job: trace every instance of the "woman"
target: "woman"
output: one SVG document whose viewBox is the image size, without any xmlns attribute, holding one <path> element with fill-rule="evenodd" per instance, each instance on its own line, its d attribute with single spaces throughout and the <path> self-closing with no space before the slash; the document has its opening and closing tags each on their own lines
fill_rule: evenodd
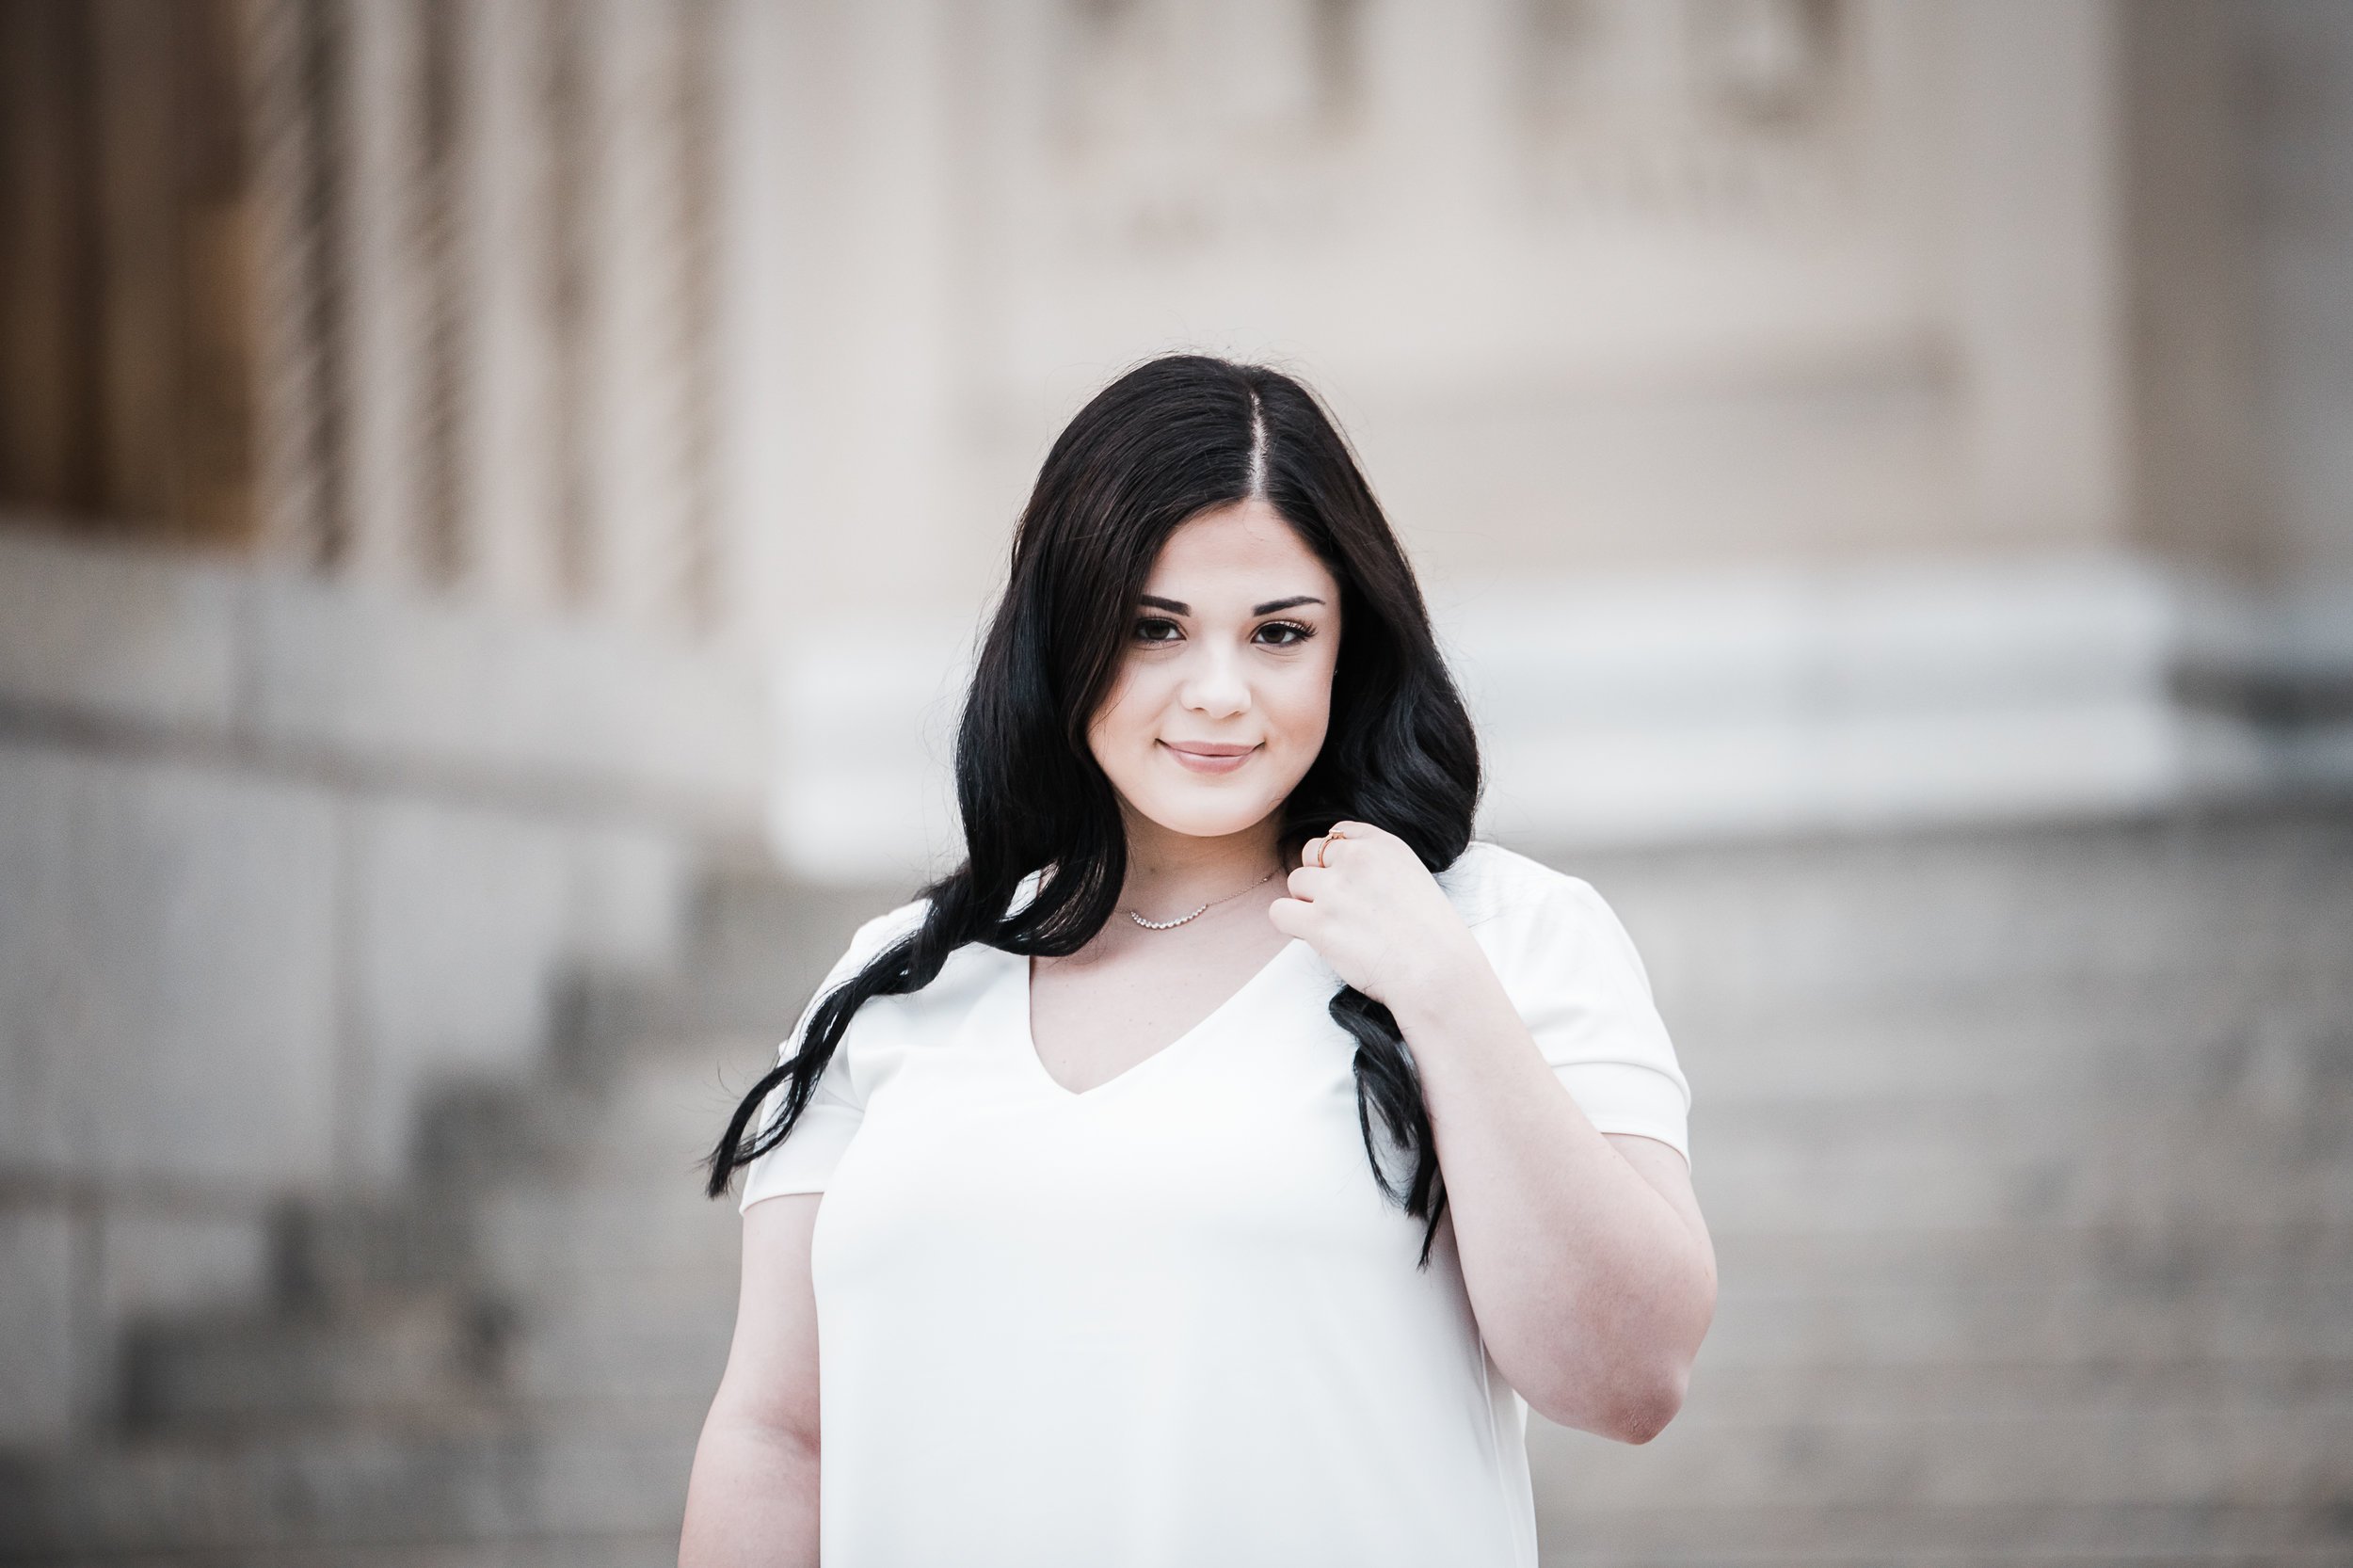
<svg viewBox="0 0 2353 1568">
<path fill-rule="evenodd" d="M 874 1565 L 1534 1564 L 1525 1413 L 1639 1444 L 1672 1418 L 1714 1307 L 1714 1259 L 1685 1162 L 1688 1090 L 1625 932 L 1587 885 L 1470 836 L 1480 777 L 1472 726 L 1436 650 L 1413 573 L 1337 429 L 1300 384 L 1272 370 L 1178 356 L 1143 364 L 1096 395 L 1054 443 L 1027 506 L 962 721 L 955 767 L 969 858 L 912 903 L 864 924 L 712 1157 L 713 1195 L 744 1165 L 743 1288 L 735 1337 L 691 1478 L 681 1563 Z"/>
</svg>

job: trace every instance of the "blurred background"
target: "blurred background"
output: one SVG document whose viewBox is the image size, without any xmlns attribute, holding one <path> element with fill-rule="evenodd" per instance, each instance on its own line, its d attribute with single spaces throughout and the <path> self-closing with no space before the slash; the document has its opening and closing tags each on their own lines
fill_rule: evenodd
<svg viewBox="0 0 2353 1568">
<path fill-rule="evenodd" d="M 1486 833 L 1593 880 L 1633 930 L 1694 1086 L 1694 1177 L 1719 1240 L 1723 1302 L 1682 1416 L 1641 1448 L 1530 1424 L 1547 1563 L 2345 1563 L 2353 1546 L 2353 5 L 2281 0 L 0 0 L 0 1562 L 631 1565 L 672 1560 L 688 1460 L 731 1323 L 736 1216 L 697 1197 L 696 1162 L 848 933 L 954 856 L 946 736 L 1026 486 L 1060 424 L 1120 368 L 1172 346 L 1269 360 L 1326 395 L 1413 553 L 1488 746 Z"/>
</svg>

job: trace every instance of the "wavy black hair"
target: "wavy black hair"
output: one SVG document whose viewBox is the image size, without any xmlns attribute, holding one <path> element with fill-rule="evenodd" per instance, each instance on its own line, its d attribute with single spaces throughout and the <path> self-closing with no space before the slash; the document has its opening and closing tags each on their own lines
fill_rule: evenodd
<svg viewBox="0 0 2353 1568">
<path fill-rule="evenodd" d="M 1116 794 L 1087 744 L 1089 721 L 1113 687 L 1142 589 L 1165 540 L 1185 520 L 1251 497 L 1265 500 L 1323 562 L 1341 586 L 1341 629 L 1325 744 L 1282 808 L 1286 859 L 1340 818 L 1371 822 L 1400 836 L 1433 872 L 1450 865 L 1468 844 L 1481 780 L 1474 726 L 1438 650 L 1413 570 L 1336 424 L 1301 382 L 1272 369 L 1184 354 L 1148 360 L 1109 384 L 1075 416 L 1049 450 L 1015 533 L 1009 579 L 980 651 L 955 744 L 955 778 L 968 857 L 923 890 L 924 919 L 815 1004 L 797 1052 L 751 1086 L 707 1161 L 709 1195 L 724 1194 L 733 1173 L 788 1137 L 858 1009 L 872 998 L 920 992 L 958 947 L 977 941 L 1016 954 L 1067 955 L 1080 949 L 1112 915 L 1126 875 L 1127 842 Z M 1330 1015 L 1353 1038 L 1360 1126 L 1374 1177 L 1389 1199 L 1427 1224 L 1417 1266 L 1426 1269 L 1447 1202 L 1420 1084 L 1391 1011 L 1352 986 L 1331 1000 Z M 1377 1120 L 1411 1176 L 1393 1179 L 1374 1138 Z M 780 1084 L 780 1112 L 747 1141 L 746 1128 Z M 1042 872 L 1035 897 L 1013 910 L 1021 882 Z"/>
</svg>

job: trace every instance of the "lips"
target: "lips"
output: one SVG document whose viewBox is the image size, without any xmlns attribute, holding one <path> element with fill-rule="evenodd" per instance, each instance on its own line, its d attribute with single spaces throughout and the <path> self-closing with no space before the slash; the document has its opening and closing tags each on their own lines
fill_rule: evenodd
<svg viewBox="0 0 2353 1568">
<path fill-rule="evenodd" d="M 1208 774 L 1230 773 L 1242 766 L 1249 757 L 1258 749 L 1257 745 L 1225 743 L 1174 743 L 1160 741 L 1181 766 L 1197 773 Z"/>
</svg>

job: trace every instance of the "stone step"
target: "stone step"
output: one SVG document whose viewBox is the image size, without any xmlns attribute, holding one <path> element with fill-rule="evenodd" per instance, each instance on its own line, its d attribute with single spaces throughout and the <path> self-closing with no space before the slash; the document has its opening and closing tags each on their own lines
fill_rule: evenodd
<svg viewBox="0 0 2353 1568">
<path fill-rule="evenodd" d="M 889 888 L 841 888 L 791 884 L 772 876 L 732 873 L 706 885 L 680 972 L 649 981 L 585 982 L 575 996 L 576 1046 L 592 1059 L 628 1050 L 648 1038 L 686 1039 L 740 1032 L 765 1038 L 772 1052 L 861 922 L 904 903 L 913 890 Z"/>
<path fill-rule="evenodd" d="M 530 1289 L 536 1283 L 617 1270 L 668 1269 L 706 1275 L 716 1272 L 733 1276 L 740 1254 L 742 1223 L 731 1197 L 710 1201 L 689 1184 L 616 1181 L 561 1186 L 540 1183 L 520 1184 L 483 1194 L 477 1222 L 488 1278 L 504 1290 Z"/>
<path fill-rule="evenodd" d="M 2077 987 L 2164 984 L 2172 977 L 2341 975 L 2353 956 L 2353 941 L 2344 935 L 2353 896 L 2319 903 L 2250 928 L 2198 923 L 2145 944 L 2090 945 L 2024 920 L 1999 936 L 1998 944 L 1959 953 L 1948 950 L 1958 935 L 1909 929 L 1898 915 L 1865 940 L 1831 934 L 1794 948 L 1778 939 L 1767 952 L 1741 952 L 1737 945 L 1711 946 L 1709 937 L 1675 929 L 1693 910 L 1644 924 L 1627 923 L 1656 996 L 1673 1012 L 1766 1013 L 1806 1007 L 1830 1010 L 1961 1000 L 2009 990 L 2029 997 L 2065 993 Z M 2054 904 L 2067 900 L 2064 890 L 2051 890 Z"/>
<path fill-rule="evenodd" d="M 401 1431 L 374 1426 L 243 1437 L 192 1436 L 131 1442 L 99 1451 L 0 1464 L 0 1563 L 73 1552 L 112 1561 L 129 1554 L 232 1554 L 360 1544 L 378 1550 L 541 1536 L 669 1538 L 673 1554 L 696 1434 L 705 1409 L 648 1403 L 604 1408 L 536 1430 L 509 1416 L 435 1431 Z"/>
<path fill-rule="evenodd" d="M 1701 1365 L 1711 1371 L 1755 1366 L 2149 1362 L 2353 1356 L 2353 1227 L 2334 1232 L 2228 1230 L 2138 1237 L 2099 1232 L 1866 1233 L 1844 1236 L 1733 1238 L 1719 1244 L 1720 1299 Z"/>
<path fill-rule="evenodd" d="M 512 1372 L 514 1396 L 534 1401 L 584 1402 L 648 1400 L 708 1403 L 721 1380 L 734 1326 L 738 1284 L 733 1274 L 695 1274 L 661 1271 L 588 1276 L 561 1291 L 545 1292 L 518 1305 L 520 1329 Z"/>
<path fill-rule="evenodd" d="M 2353 1363 L 2281 1363 L 2156 1368 L 1959 1368 L 1713 1378 L 1658 1439 L 1637 1448 L 1530 1421 L 1530 1450 L 1547 1534 L 1574 1531 L 1612 1515 L 1667 1510 L 2305 1508 L 2344 1496 L 2353 1482 Z M 70 1542 L 84 1553 L 286 1548 L 347 1541 L 392 1544 L 537 1535 L 655 1535 L 675 1530 L 701 1410 L 643 1403 L 549 1418 L 541 1429 L 437 1432 L 333 1432 L 270 1440 L 136 1444 L 111 1452 L 0 1474 L 0 1538 L 18 1560 Z"/>
<path fill-rule="evenodd" d="M 1694 1107 L 1694 1180 L 1719 1238 L 1810 1232 L 1971 1229 L 2100 1224 L 2255 1225 L 2353 1224 L 2353 1091 L 2329 1089 L 2285 1110 L 2230 1101 L 2197 1104 L 2142 1097 L 2087 1106 L 2068 1102 L 1895 1098 L 1758 1109 Z M 731 1272 L 740 1239 L 732 1201 L 705 1201 L 690 1183 L 595 1173 L 568 1183 L 515 1183 L 484 1193 L 472 1225 L 502 1286 L 614 1268 L 665 1267 Z"/>
<path fill-rule="evenodd" d="M 704 1178 L 704 1162 L 745 1090 L 775 1064 L 778 1034 L 705 1034 L 687 1037 L 648 1036 L 613 1054 L 594 1080 L 495 1079 L 440 1085 L 424 1111 L 413 1158 L 425 1183 L 444 1189 L 474 1188 L 513 1178 L 622 1178 L 696 1191 Z"/>
<path fill-rule="evenodd" d="M 2065 1510 L 1674 1510 L 1579 1521 L 1546 1534 L 1539 1559 L 1543 1568 L 2124 1568 L 2161 1562 L 2171 1568 L 2340 1568 L 2353 1551 L 2353 1532 L 2333 1525 L 2327 1511 L 2109 1508 Z M 679 1544 L 674 1535 L 538 1537 L 457 1544 L 242 1550 L 237 1568 L 673 1568 Z M 216 1568 L 219 1560 L 208 1554 L 0 1558 L 29 1568 Z"/>
<path fill-rule="evenodd" d="M 1763 1366 L 2153 1362 L 2292 1355 L 2353 1356 L 2353 1230 L 2134 1234 L 2005 1230 L 1732 1238 L 1718 1249 L 1723 1288 L 1702 1366 L 1713 1373 Z M 394 1421 L 496 1388 L 524 1403 L 708 1398 L 724 1366 L 737 1285 L 732 1267 L 607 1266 L 533 1282 L 504 1301 L 495 1320 L 503 1353 L 488 1364 L 479 1327 L 440 1303 L 338 1322 L 231 1322 L 217 1343 L 192 1325 L 140 1340 L 140 1408 L 148 1421 L 222 1425 L 270 1414 L 312 1420 L 376 1416 Z"/>
<path fill-rule="evenodd" d="M 769 873 L 715 875 L 705 884 L 698 900 L 687 970 L 699 975 L 738 974 L 756 979 L 775 979 L 792 986 L 796 1007 L 846 948 L 856 926 L 913 898 L 914 888 L 882 884 L 852 887 L 795 883 Z"/>
<path fill-rule="evenodd" d="M 1849 1008 L 1793 1007 L 1665 1016 L 1698 1099 L 1711 1104 L 2009 1093 L 2105 1094 L 2122 1088 L 2179 1094 L 2235 1093 L 2289 1103 L 2313 1088 L 2353 1086 L 2353 961 L 2341 973 L 2172 978 L 2157 985 L 2073 986 L 2033 996 L 2014 991 Z M 597 1107 L 594 1136 L 584 1135 L 576 1114 L 565 1126 L 571 1147 L 609 1169 L 693 1177 L 744 1090 L 776 1063 L 775 1039 L 741 1035 L 648 1041 L 627 1064 L 627 1079 Z"/>
<path fill-rule="evenodd" d="M 710 1258 L 630 1257 L 473 1294 L 393 1290 L 340 1301 L 328 1309 L 181 1319 L 139 1329 L 126 1344 L 126 1411 L 136 1429 L 216 1431 L 380 1420 L 403 1428 L 456 1408 L 562 1399 L 709 1399 L 724 1368 L 738 1285 L 732 1250 Z M 738 1222 L 730 1211 L 709 1216 L 732 1233 Z"/>
<path fill-rule="evenodd" d="M 478 1280 L 503 1289 L 537 1280 L 616 1268 L 658 1267 L 733 1272 L 740 1245 L 740 1223 L 731 1199 L 705 1200 L 696 1181 L 584 1172 L 571 1176 L 512 1177 L 479 1189 L 408 1203 L 378 1206 L 340 1204 L 303 1213 L 280 1228 L 300 1238 L 280 1247 L 277 1267 L 280 1296 L 293 1304 L 366 1304 L 383 1293 L 430 1291 Z"/>
<path fill-rule="evenodd" d="M 1854 1360 L 2186 1358 L 2284 1353 L 2297 1349 L 2335 1354 L 2353 1347 L 2353 1259 L 2346 1256 L 2353 1231 L 2287 1242 L 2266 1256 L 2248 1247 L 2117 1254 L 2034 1246 L 2036 1232 L 1995 1233 L 1950 1256 L 1916 1254 L 1901 1264 L 1874 1262 L 1873 1255 L 1897 1245 L 1885 1232 L 1841 1237 L 1846 1257 L 1817 1237 L 1789 1262 L 1766 1261 L 1773 1238 L 1736 1237 L 1718 1251 L 1722 1290 L 1706 1353 L 1712 1366 L 1731 1361 Z M 584 1273 L 509 1303 L 515 1320 L 517 1392 L 579 1383 L 548 1384 L 578 1368 L 601 1380 L 632 1357 L 651 1358 L 705 1391 L 714 1380 L 733 1318 L 734 1274 L 658 1270 Z"/>
<path fill-rule="evenodd" d="M 621 1062 L 600 1107 L 593 1129 L 583 1129 L 575 1146 L 586 1178 L 595 1181 L 636 1181 L 698 1192 L 705 1176 L 704 1161 L 736 1108 L 742 1093 L 776 1064 L 776 1038 L 707 1037 L 658 1043 Z"/>
<path fill-rule="evenodd" d="M 2339 974 L 2179 979 L 2150 986 L 2079 986 L 2038 996 L 2004 993 L 1843 1010 L 1814 1008 L 1666 1017 L 1698 1102 L 1711 1105 L 1806 1099 L 1852 1100 L 1876 1096 L 1981 1096 L 1992 1092 L 2090 1095 L 2127 1089 L 2198 1096 L 2224 1094 L 2289 1103 L 2315 1088 L 2353 1085 L 2353 964 Z"/>
<path fill-rule="evenodd" d="M 328 1546 L 240 1547 L 233 1556 L 234 1568 L 676 1568 L 680 1542 L 676 1530 L 652 1533 L 591 1535 L 536 1534 L 531 1536 L 392 1544 L 346 1542 Z M 223 1558 L 211 1551 L 167 1551 L 126 1554 L 13 1556 L 0 1545 L 0 1560 L 17 1568 L 222 1568 Z"/>
<path fill-rule="evenodd" d="M 386 1294 L 438 1292 L 468 1279 L 477 1250 L 471 1192 L 416 1190 L 392 1197 L 352 1197 L 290 1207 L 276 1219 L 272 1240 L 271 1276 L 278 1305 L 325 1311 L 345 1304 L 368 1304 Z"/>
<path fill-rule="evenodd" d="M 1999 971 L 1933 984 L 1828 986 L 1801 984 L 1744 986 L 1736 993 L 1710 983 L 1686 984 L 1653 973 L 1654 987 L 1670 1024 L 1739 1041 L 1762 1029 L 1792 1041 L 1824 1026 L 1870 1027 L 1886 1020 L 1908 1032 L 1981 1019 L 1993 1030 L 2030 1027 L 2047 1015 L 2086 1025 L 2121 1044 L 2138 1038 L 2162 1060 L 2184 1028 L 2207 1030 L 2218 1025 L 2273 1027 L 2283 1014 L 2302 1013 L 2323 1021 L 2336 1015 L 2353 987 L 2353 939 L 2320 943 L 2299 936 L 2243 955 L 2199 944 L 2145 968 L 2115 972 L 2064 968 L 2027 973 Z M 756 1076 L 770 1066 L 807 999 L 805 991 L 752 1018 L 643 1020 L 618 1034 L 617 1056 L 694 1054 L 707 1040 L 729 1041 L 728 1064 Z M 2317 920 L 2353 925 L 2353 889 L 2341 905 L 2313 914 Z M 2114 1027 L 2119 1011 L 2133 1016 L 2138 1035 Z M 691 973 L 674 984 L 690 993 L 705 982 Z M 2202 1050 L 2210 1042 L 2198 1037 L 2184 1043 Z"/>
<path fill-rule="evenodd" d="M 1555 1516 L 1673 1507 L 1977 1507 L 2169 1505 L 2309 1506 L 2353 1493 L 2353 1361 L 2284 1361 L 2131 1368 L 2115 1372 L 2060 1367 L 1845 1368 L 1721 1378 L 1705 1388 L 1698 1372 L 1684 1412 L 1649 1445 L 1625 1446 L 1530 1419 L 1531 1464 L 1546 1478 L 1546 1506 Z"/>
<path fill-rule="evenodd" d="M 1873 1127 L 1888 1112 L 1909 1116 L 1943 1101 L 1988 1118 L 1988 1136 L 2024 1116 L 2030 1129 L 2058 1128 L 2087 1114 L 2103 1121 L 2223 1101 L 2279 1128 L 2300 1121 L 2331 1129 L 2353 1116 L 2353 1048 L 2343 1020 L 2353 1014 L 2353 969 L 2340 996 L 2314 1001 L 2295 1017 L 2273 1011 L 2256 1035 L 2252 1010 L 2205 1004 L 2197 993 L 2151 999 L 2085 995 L 2060 1009 L 2005 1004 L 1745 1025 L 1737 1034 L 1687 1036 L 1678 1050 L 1693 1081 L 1697 1115 L 1740 1114 L 1723 1125 L 1769 1136 L 1777 1117 L 1813 1114 L 1807 1126 Z M 566 1169 L 572 1179 L 693 1190 L 701 1179 L 700 1160 L 735 1101 L 720 1081 L 728 1061 L 742 1061 L 748 1043 L 704 1044 L 672 1062 L 635 1064 L 588 1128 L 573 1127 Z M 742 1081 L 768 1060 L 755 1053 Z"/>
<path fill-rule="evenodd" d="M 2202 1104 L 2144 1099 L 2087 1106 L 2050 1101 L 1967 1103 L 1944 1100 L 1784 1107 L 1769 1113 L 1693 1114 L 1693 1180 L 1714 1233 L 2134 1224 L 2135 1226 L 2308 1225 L 2328 1228 L 2353 1224 L 2353 1095 L 2332 1089 L 2285 1112 L 2225 1102 Z"/>
<path fill-rule="evenodd" d="M 1784 1103 L 1710 1096 L 1705 1074 L 1695 1071 L 1694 1180 L 1719 1232 L 1849 1227 L 1881 1228 L 2204 1218 L 2219 1223 L 2343 1222 L 2353 1215 L 2353 1085 L 2316 1086 L 2284 1101 L 2250 1095 L 2158 1097 L 2147 1084 L 2096 1100 L 2082 1095 L 1863 1094 Z M 705 1201 L 679 1136 L 663 1151 L 650 1136 L 612 1157 L 599 1133 L 567 1184 L 536 1180 L 492 1191 L 472 1221 L 479 1251 L 521 1276 L 664 1258 L 680 1266 L 730 1265 L 737 1246 L 732 1200 Z M 332 1270 L 348 1278 L 402 1278 L 415 1249 L 361 1235 L 354 1238 L 363 1259 Z M 400 1267 L 377 1270 L 363 1260 L 383 1251 Z"/>
<path fill-rule="evenodd" d="M 2327 1509 L 2107 1508 L 1918 1510 L 1681 1509 L 1575 1517 L 1545 1530 L 1540 1559 L 1543 1568 L 2119 1568 L 2160 1562 L 2177 1568 L 2339 1568 L 2353 1553 L 2353 1531 Z M 536 1537 L 467 1543 L 244 1549 L 235 1558 L 239 1568 L 674 1568 L 678 1544 L 675 1534 Z M 219 1559 L 202 1553 L 139 1554 L 131 1556 L 0 1557 L 20 1568 L 215 1568 Z"/>
<path fill-rule="evenodd" d="M 132 1430 L 186 1432 L 293 1431 L 365 1417 L 402 1431 L 488 1409 L 495 1402 L 520 1324 L 494 1300 L 452 1295 L 388 1297 L 367 1307 L 347 1307 L 328 1315 L 255 1314 L 141 1325 L 125 1339 L 125 1413 Z"/>
<path fill-rule="evenodd" d="M 1793 1289 L 1828 1276 L 1843 1288 L 1920 1284 L 1933 1288 L 1985 1282 L 2055 1280 L 2067 1270 L 2098 1269 L 2105 1282 L 2125 1288 L 2223 1277 L 2249 1277 L 2283 1268 L 2353 1265 L 2353 1229 L 2276 1225 L 2215 1228 L 2105 1226 L 1892 1230 L 1747 1233 L 1717 1240 L 1716 1254 L 1725 1275 Z"/>
<path fill-rule="evenodd" d="M 1753 1368 L 1864 1365 L 2168 1362 L 2295 1355 L 2353 1356 L 2353 1228 L 2337 1234 L 2220 1232 L 2206 1240 L 2028 1231 L 1734 1239 L 1718 1252 L 1723 1288 L 1702 1366 L 1714 1374 Z M 732 1270 L 658 1267 L 568 1273 L 506 1299 L 498 1386 L 509 1400 L 536 1404 L 638 1399 L 707 1400 L 724 1368 L 737 1286 Z M 389 1354 L 357 1325 L 346 1325 L 347 1344 L 330 1334 L 236 1339 L 224 1354 L 179 1340 L 196 1367 L 165 1365 L 175 1385 L 222 1389 L 233 1411 L 252 1404 L 316 1419 L 380 1415 L 395 1421 L 434 1400 L 440 1384 L 412 1373 L 403 1342 Z M 470 1364 L 436 1340 L 423 1371 L 446 1379 Z M 184 1397 L 170 1408 L 182 1420 L 223 1419 Z"/>
<path fill-rule="evenodd" d="M 1540 1540 L 1543 1568 L 2121 1568 L 2158 1563 L 2187 1568 L 2321 1568 L 2353 1560 L 2353 1523 L 2329 1506 L 2265 1508 L 2160 1504 L 2069 1507 L 1692 1507 L 1547 1511 Z"/>
<path fill-rule="evenodd" d="M 1678 1423 L 1743 1425 L 1800 1421 L 1857 1425 L 2058 1415 L 2072 1417 L 2128 1411 L 2195 1410 L 2236 1402 L 2254 1408 L 2286 1407 L 2312 1400 L 2343 1405 L 2353 1400 L 2353 1358 L 2298 1353 L 2272 1357 L 2098 1361 L 1964 1360 L 1898 1364 L 1718 1365 L 1705 1358 Z M 2338 1458 L 2353 1466 L 2353 1451 Z"/>
<path fill-rule="evenodd" d="M 2176 975 L 2353 974 L 2353 830 L 2327 811 L 2234 822 L 2011 829 L 1820 844 L 1712 845 L 1701 852 L 1547 858 L 1594 881 L 1632 929 L 1670 1016 L 1720 1010 L 1738 1016 L 1791 1004 L 1841 1007 L 1985 995 L 2064 993 L 2091 984 L 2158 984 Z M 684 972 L 659 983 L 591 987 L 592 1032 L 611 1049 L 647 1039 L 742 1032 L 774 1049 L 857 921 L 901 903 L 907 889 L 807 889 L 759 876 L 735 875 L 712 891 Z"/>
<path fill-rule="evenodd" d="M 336 1212 L 309 1230 L 296 1283 L 280 1290 L 296 1303 L 368 1302 L 385 1293 L 427 1292 L 480 1278 L 502 1286 L 559 1274 L 643 1267 L 734 1270 L 741 1227 L 731 1200 L 706 1200 L 691 1182 L 625 1179 L 566 1181 L 536 1179 L 493 1185 L 465 1199 L 471 1211 L 440 1220 L 395 1213 Z"/>
<path fill-rule="evenodd" d="M 2353 823 L 2342 809 L 2323 807 L 2297 813 L 2253 813 L 2238 819 L 2021 827 L 1737 845 L 1544 858 L 1592 881 L 1627 924 L 1661 992 L 1766 998 L 1792 994 L 1856 1000 L 2097 975 L 2159 975 L 2185 963 L 2208 970 L 2265 966 L 2286 956 L 2312 968 L 2343 963 L 2353 947 Z"/>
</svg>

